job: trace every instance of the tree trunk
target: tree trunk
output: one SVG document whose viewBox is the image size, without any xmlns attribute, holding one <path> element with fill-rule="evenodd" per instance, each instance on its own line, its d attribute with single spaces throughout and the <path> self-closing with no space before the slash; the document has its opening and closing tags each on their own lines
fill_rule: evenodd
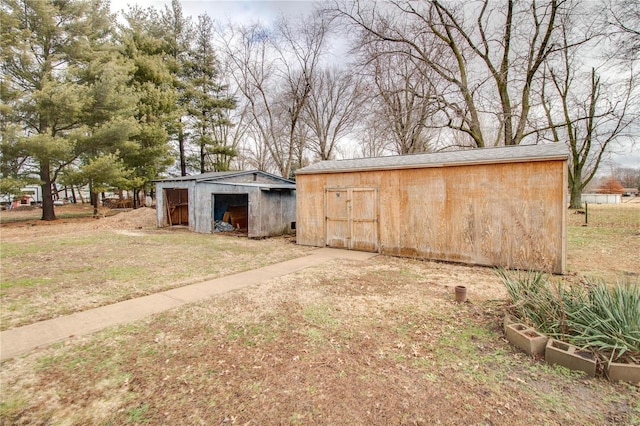
<svg viewBox="0 0 640 426">
<path fill-rule="evenodd" d="M 98 193 L 94 192 L 92 183 L 90 181 L 89 186 L 90 203 L 93 208 L 93 217 L 97 217 L 98 215 Z"/>
<path fill-rule="evenodd" d="M 581 176 L 575 176 L 570 182 L 570 209 L 578 209 L 582 208 L 582 203 L 581 199 L 582 189 Z"/>
<path fill-rule="evenodd" d="M 200 149 L 200 172 L 201 174 L 205 173 L 206 155 L 206 150 L 204 144 L 201 144 Z"/>
<path fill-rule="evenodd" d="M 581 192 L 582 192 L 580 188 L 575 186 L 571 188 L 570 208 L 573 209 L 578 209 L 582 208 L 581 196 Z"/>
<path fill-rule="evenodd" d="M 179 156 L 181 176 L 187 176 L 186 168 L 185 145 L 185 137 L 181 118 L 180 118 L 178 134 Z"/>
<path fill-rule="evenodd" d="M 42 182 L 43 182 L 41 186 L 42 192 L 42 220 L 50 221 L 56 219 L 53 202 L 53 196 L 51 186 L 50 165 L 48 161 L 42 163 L 40 169 L 40 178 Z"/>
<path fill-rule="evenodd" d="M 93 216 L 96 217 L 98 216 L 98 194 L 93 192 L 90 192 L 91 206 L 92 204 L 93 210 Z"/>
<path fill-rule="evenodd" d="M 137 209 L 139 207 L 139 203 L 140 195 L 139 197 L 140 191 L 140 189 L 134 189 L 133 192 L 133 201 L 132 205 L 133 209 Z"/>
<path fill-rule="evenodd" d="M 83 204 L 85 203 L 85 200 L 82 194 L 82 191 L 80 187 L 78 186 L 77 188 L 78 196 L 80 200 L 80 203 Z"/>
</svg>

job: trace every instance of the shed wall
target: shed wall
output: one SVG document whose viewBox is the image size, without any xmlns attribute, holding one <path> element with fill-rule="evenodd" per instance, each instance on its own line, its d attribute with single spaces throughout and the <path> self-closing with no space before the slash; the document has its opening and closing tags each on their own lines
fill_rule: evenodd
<svg viewBox="0 0 640 426">
<path fill-rule="evenodd" d="M 213 232 L 213 214 L 212 195 L 217 194 L 248 194 L 248 224 L 249 222 L 248 232 L 250 235 L 254 226 L 255 222 L 259 217 L 259 210 L 254 207 L 259 205 L 259 188 L 252 187 L 229 185 L 222 185 L 211 183 L 200 182 L 196 184 L 196 203 L 195 207 L 196 213 L 196 225 L 194 231 L 202 233 L 209 233 Z"/>
<path fill-rule="evenodd" d="M 303 245 L 326 246 L 325 193 L 326 188 L 378 187 L 379 239 L 380 252 L 385 254 L 524 269 L 534 269 L 561 273 L 565 270 L 566 248 L 566 190 L 567 182 L 566 161 L 555 160 L 520 163 L 492 164 L 393 170 L 316 174 L 301 174 L 297 176 L 297 242 Z"/>
<path fill-rule="evenodd" d="M 184 182 L 160 182 L 156 184 L 156 206 L 157 226 L 162 227 L 167 226 L 168 222 L 167 220 L 166 201 L 164 195 L 164 189 L 188 189 L 188 208 L 189 224 L 188 226 L 191 231 L 195 230 L 196 218 L 196 213 L 193 207 L 196 199 L 195 188 L 195 182 L 189 181 Z"/>
<path fill-rule="evenodd" d="M 191 182 L 159 182 L 157 186 L 157 225 L 161 227 L 167 225 L 163 188 L 185 188 L 189 190 L 189 230 L 201 233 L 213 233 L 212 194 L 248 194 L 248 238 L 258 238 L 288 234 L 292 232 L 291 225 L 296 219 L 296 192 L 287 190 L 281 191 L 264 191 L 257 187 L 238 185 L 225 185 L 202 182 L 197 183 Z"/>
<path fill-rule="evenodd" d="M 260 204 L 260 210 L 262 213 L 259 220 L 260 225 L 259 229 L 254 229 L 253 233 L 249 233 L 248 238 L 256 238 L 288 234 L 292 233 L 292 229 L 291 225 L 296 219 L 296 191 L 261 191 Z"/>
</svg>

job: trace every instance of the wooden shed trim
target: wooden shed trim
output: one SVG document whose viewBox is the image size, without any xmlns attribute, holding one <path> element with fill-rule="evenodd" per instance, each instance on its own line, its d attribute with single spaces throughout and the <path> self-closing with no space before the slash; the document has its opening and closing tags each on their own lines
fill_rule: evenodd
<svg viewBox="0 0 640 426">
<path fill-rule="evenodd" d="M 295 173 L 299 175 L 391 170 L 434 168 L 494 164 L 516 163 L 542 161 L 568 160 L 568 149 L 564 143 L 553 143 L 550 144 L 509 146 L 473 149 L 454 151 L 445 151 L 430 153 L 341 160 L 327 160 L 300 169 Z"/>
<path fill-rule="evenodd" d="M 451 167 L 473 165 L 516 163 L 528 162 L 551 161 L 563 161 L 568 159 L 568 155 L 557 155 L 559 156 L 534 158 L 530 157 L 512 158 L 507 159 L 499 158 L 490 160 L 458 161 L 435 163 L 420 163 L 404 165 L 374 166 L 353 167 L 347 168 L 324 169 L 298 170 L 295 175 L 312 174 L 347 173 L 354 172 L 392 170 L 434 168 Z"/>
</svg>

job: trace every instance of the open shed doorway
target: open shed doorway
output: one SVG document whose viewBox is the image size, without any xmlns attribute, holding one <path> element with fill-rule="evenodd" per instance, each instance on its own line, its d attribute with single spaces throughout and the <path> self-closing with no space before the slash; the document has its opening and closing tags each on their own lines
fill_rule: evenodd
<svg viewBox="0 0 640 426">
<path fill-rule="evenodd" d="M 188 193 L 188 189 L 184 188 L 168 188 L 164 190 L 166 214 L 166 224 L 170 226 L 188 226 L 189 222 Z"/>
<path fill-rule="evenodd" d="M 248 194 L 221 194 L 212 194 L 212 218 L 214 222 L 214 230 L 215 228 L 215 222 L 220 221 L 225 222 L 233 226 L 234 229 L 246 232 L 248 229 L 249 224 L 248 205 Z"/>
</svg>

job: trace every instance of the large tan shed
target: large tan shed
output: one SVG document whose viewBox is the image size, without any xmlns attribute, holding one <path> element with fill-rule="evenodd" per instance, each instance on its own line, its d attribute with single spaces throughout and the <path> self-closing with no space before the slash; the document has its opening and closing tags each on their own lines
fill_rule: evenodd
<svg viewBox="0 0 640 426">
<path fill-rule="evenodd" d="M 296 179 L 297 241 L 300 245 L 324 246 L 376 252 L 390 255 L 564 273 L 566 261 L 567 148 L 563 143 L 477 149 L 424 154 L 321 162 L 298 170 Z"/>
</svg>

